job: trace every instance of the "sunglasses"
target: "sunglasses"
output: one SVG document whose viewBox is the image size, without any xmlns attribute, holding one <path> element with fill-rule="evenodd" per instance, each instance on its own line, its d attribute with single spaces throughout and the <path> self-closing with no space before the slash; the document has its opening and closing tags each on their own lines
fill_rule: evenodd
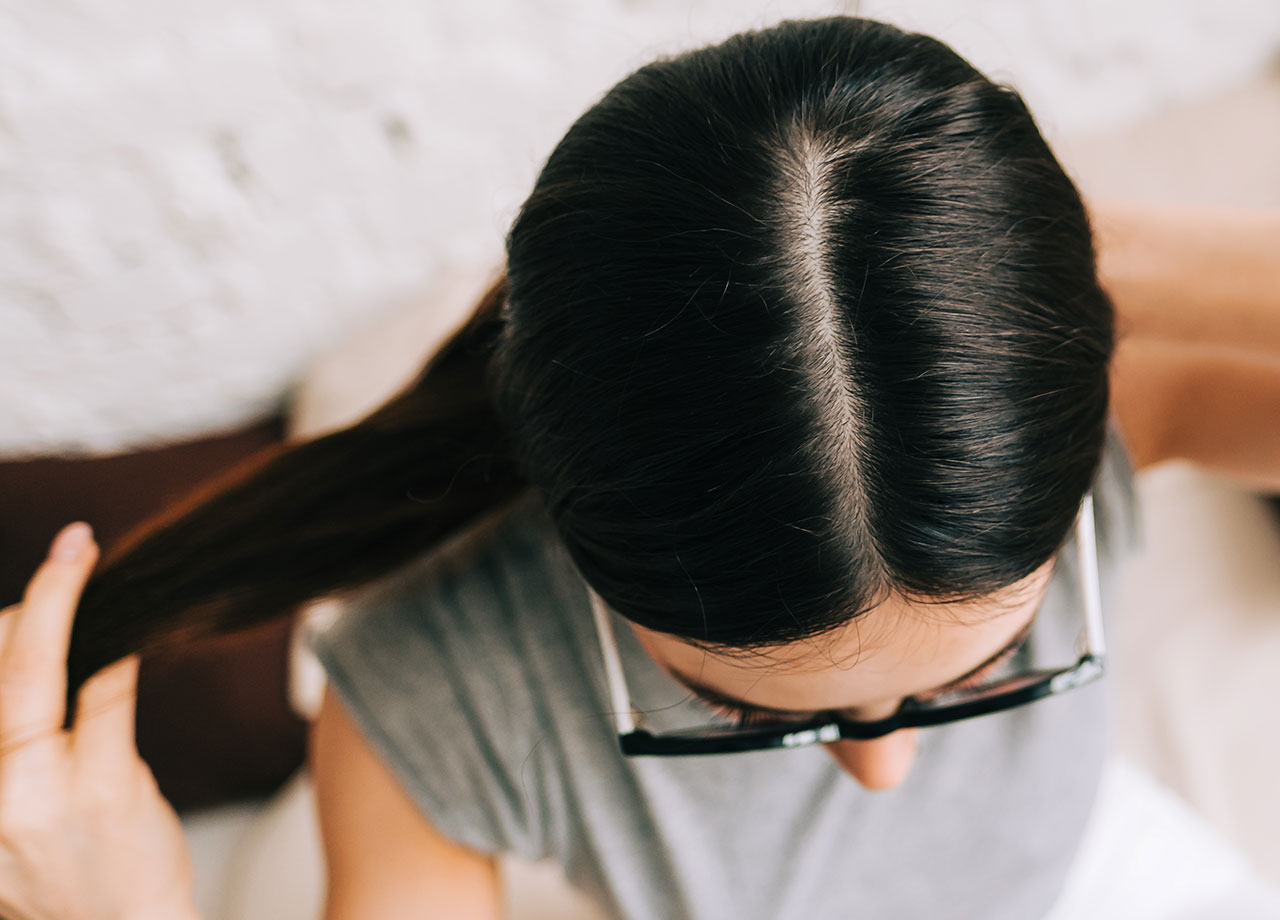
<svg viewBox="0 0 1280 920">
<path fill-rule="evenodd" d="M 1057 668 L 1034 669 L 1000 678 L 986 684 L 945 693 L 925 699 L 906 697 L 893 714 L 880 720 L 862 721 L 845 718 L 835 711 L 824 712 L 806 721 L 771 721 L 764 725 L 719 726 L 654 733 L 645 729 L 643 714 L 632 705 L 608 611 L 602 599 L 588 586 L 621 751 L 628 756 L 672 756 L 727 753 L 792 748 L 844 740 L 872 740 L 901 729 L 937 726 L 1008 710 L 1091 683 L 1104 674 L 1105 650 L 1097 560 L 1093 493 L 1085 494 L 1077 515 L 1074 538 L 1078 547 L 1080 592 L 1084 607 L 1079 656 L 1074 665 Z"/>
</svg>

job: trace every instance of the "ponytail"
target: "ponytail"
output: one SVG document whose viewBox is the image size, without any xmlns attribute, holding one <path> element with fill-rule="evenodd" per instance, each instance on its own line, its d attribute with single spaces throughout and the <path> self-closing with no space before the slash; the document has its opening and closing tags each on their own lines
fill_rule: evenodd
<svg viewBox="0 0 1280 920">
<path fill-rule="evenodd" d="M 518 497 L 529 485 L 510 453 L 507 433 L 492 409 L 486 387 L 486 369 L 501 325 L 500 311 L 506 295 L 505 273 L 484 293 L 471 317 L 443 346 L 408 385 L 357 424 L 310 441 L 272 446 L 132 529 L 102 561 L 83 591 L 72 633 L 68 661 L 68 723 L 79 686 L 100 668 L 135 651 L 150 654 L 199 639 L 247 629 L 320 597 L 335 595 L 373 581 L 466 529 L 468 524 Z"/>
</svg>

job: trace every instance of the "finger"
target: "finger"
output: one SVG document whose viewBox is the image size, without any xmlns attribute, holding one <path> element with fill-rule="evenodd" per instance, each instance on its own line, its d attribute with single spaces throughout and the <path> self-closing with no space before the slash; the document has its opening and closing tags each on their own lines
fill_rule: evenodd
<svg viewBox="0 0 1280 920">
<path fill-rule="evenodd" d="M 124 763 L 132 760 L 136 752 L 135 736 L 137 683 L 140 655 L 132 654 L 100 670 L 84 683 L 78 695 L 75 721 L 72 727 L 72 743 L 77 755 L 92 759 L 95 764 Z"/>
<path fill-rule="evenodd" d="M 97 559 L 97 550 L 87 523 L 77 522 L 60 531 L 47 557 L 27 585 L 22 602 L 13 616 L 0 657 L 0 748 L 4 738 L 61 729 L 66 709 L 66 664 L 71 628 L 80 594 Z M 76 539 L 87 539 L 75 556 L 69 558 L 61 552 L 76 548 Z"/>
<path fill-rule="evenodd" d="M 21 608 L 16 604 L 0 609 L 0 654 L 2 654 L 13 622 L 15 621 L 17 612 Z"/>
</svg>

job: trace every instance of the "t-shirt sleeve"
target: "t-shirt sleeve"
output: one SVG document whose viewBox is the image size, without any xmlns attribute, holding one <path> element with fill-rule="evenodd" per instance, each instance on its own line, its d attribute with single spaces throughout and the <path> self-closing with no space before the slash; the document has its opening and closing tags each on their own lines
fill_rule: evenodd
<svg viewBox="0 0 1280 920">
<path fill-rule="evenodd" d="M 433 566 L 419 564 L 377 583 L 350 602 L 332 624 L 307 631 L 306 639 L 352 719 L 434 828 L 458 843 L 483 852 L 512 852 L 530 860 L 546 856 L 546 754 L 538 744 L 538 712 L 499 611 L 518 601 L 496 555 L 489 551 L 462 569 L 443 575 Z"/>
</svg>

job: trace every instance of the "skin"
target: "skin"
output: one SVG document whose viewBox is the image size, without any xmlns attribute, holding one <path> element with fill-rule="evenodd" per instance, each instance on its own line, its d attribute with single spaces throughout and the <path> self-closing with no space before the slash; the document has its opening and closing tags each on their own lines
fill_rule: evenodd
<svg viewBox="0 0 1280 920">
<path fill-rule="evenodd" d="M 1251 211 L 1091 202 L 1090 210 L 1095 229 L 1100 280 L 1115 302 L 1120 339 L 1111 372 L 1112 404 L 1138 470 L 1170 459 L 1188 461 L 1250 489 L 1280 494 L 1280 425 L 1259 422 L 1280 417 L 1280 215 L 1277 209 Z"/>
<path fill-rule="evenodd" d="M 178 920 L 197 917 L 193 900 L 193 869 L 177 815 L 159 792 L 149 767 L 138 757 L 133 732 L 139 656 L 132 655 L 100 671 L 80 688 L 73 725 L 64 730 L 67 655 L 73 618 L 80 594 L 99 556 L 87 524 L 65 528 L 26 587 L 22 603 L 0 610 L 0 915 L 11 920 Z"/>
<path fill-rule="evenodd" d="M 775 646 L 751 656 L 715 654 L 682 639 L 629 624 L 643 648 L 679 683 L 690 677 L 703 687 L 756 706 L 804 712 L 840 709 L 854 719 L 873 720 L 890 716 L 906 696 L 923 696 L 965 675 L 999 651 L 1032 620 L 1047 591 L 1053 568 L 1052 560 L 1015 585 L 980 603 L 915 606 L 896 596 L 838 630 L 818 639 Z M 868 790 L 890 790 L 905 781 L 915 756 L 918 729 L 904 729 L 870 741 L 845 740 L 823 745 L 843 769 Z"/>
</svg>

